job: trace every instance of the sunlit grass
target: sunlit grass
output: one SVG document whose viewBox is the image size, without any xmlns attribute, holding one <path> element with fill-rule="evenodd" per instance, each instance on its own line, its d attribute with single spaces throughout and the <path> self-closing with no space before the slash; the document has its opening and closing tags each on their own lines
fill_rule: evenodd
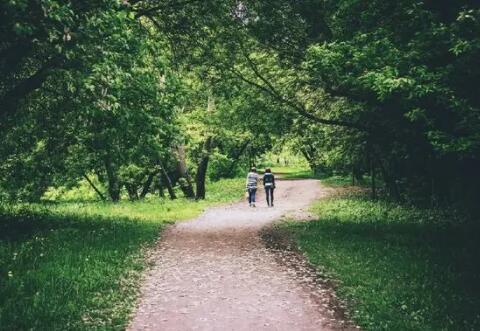
<svg viewBox="0 0 480 331">
<path fill-rule="evenodd" d="M 307 172 L 311 170 L 307 167 L 299 166 L 272 166 L 271 169 L 273 173 L 286 174 L 293 174 L 301 172 Z M 265 169 L 261 169 L 259 170 L 263 170 Z"/>
<path fill-rule="evenodd" d="M 209 184 L 207 190 L 207 200 L 199 202 L 183 199 L 173 201 L 154 199 L 144 202 L 123 202 L 116 204 L 99 202 L 77 203 L 63 203 L 52 205 L 11 206 L 0 210 L 0 330 L 117 330 L 125 327 L 136 298 L 140 273 L 145 263 L 143 256 L 146 248 L 150 247 L 158 237 L 165 224 L 197 216 L 207 207 L 223 202 L 239 200 L 243 194 L 244 179 L 231 179 Z"/>
<path fill-rule="evenodd" d="M 274 174 L 279 178 L 286 179 L 307 179 L 314 178 L 318 179 L 320 176 L 315 175 L 311 169 L 306 166 L 273 166 L 271 169 Z"/>
<path fill-rule="evenodd" d="M 480 267 L 477 254 L 480 250 L 478 238 L 479 228 L 470 224 L 461 224 L 461 217 L 455 218 L 454 213 L 405 207 L 380 201 L 370 201 L 360 196 L 342 196 L 321 201 L 314 206 L 313 211 L 319 217 L 318 221 L 297 223 L 292 222 L 281 225 L 283 229 L 292 232 L 299 246 L 313 263 L 328 277 L 337 280 L 337 293 L 347 301 L 354 319 L 364 330 L 480 330 Z"/>
</svg>

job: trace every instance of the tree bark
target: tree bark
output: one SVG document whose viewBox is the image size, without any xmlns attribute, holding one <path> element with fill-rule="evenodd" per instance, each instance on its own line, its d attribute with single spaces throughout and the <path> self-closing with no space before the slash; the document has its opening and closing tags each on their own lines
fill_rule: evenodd
<svg viewBox="0 0 480 331">
<path fill-rule="evenodd" d="M 236 166 L 242 155 L 243 154 L 250 143 L 249 139 L 248 141 L 247 139 L 240 147 L 240 149 L 236 152 L 234 156 L 232 157 L 233 161 L 230 167 L 229 171 L 232 173 L 235 169 Z"/>
<path fill-rule="evenodd" d="M 372 200 L 377 198 L 376 185 L 376 175 L 374 159 L 372 155 L 372 151 L 369 145 L 367 143 L 367 158 L 368 166 L 370 170 L 371 182 L 371 196 Z"/>
<path fill-rule="evenodd" d="M 138 200 L 139 198 L 137 189 L 136 185 L 127 183 L 125 186 L 127 190 L 129 196 L 129 200 L 132 201 Z"/>
<path fill-rule="evenodd" d="M 208 137 L 204 144 L 202 153 L 202 157 L 200 161 L 197 169 L 196 180 L 196 200 L 205 199 L 205 195 L 206 191 L 205 186 L 206 177 L 211 149 L 212 149 L 212 137 Z"/>
<path fill-rule="evenodd" d="M 159 171 L 155 171 L 150 173 L 146 181 L 143 186 L 142 190 L 140 194 L 140 199 L 146 198 L 145 197 L 146 195 L 150 189 L 152 183 L 154 179 L 158 172 Z"/>
<path fill-rule="evenodd" d="M 175 193 L 173 187 L 171 180 L 166 170 L 161 163 L 160 161 L 159 164 L 161 168 L 162 183 L 164 183 L 167 189 L 171 200 L 173 200 L 177 198 Z"/>
<path fill-rule="evenodd" d="M 382 172 L 384 180 L 387 185 L 389 194 L 394 200 L 399 201 L 401 200 L 400 194 L 394 177 L 389 174 L 386 167 L 384 165 L 381 158 L 379 158 L 378 163 L 380 165 L 380 169 Z"/>
<path fill-rule="evenodd" d="M 164 187 L 161 181 L 158 184 L 158 189 L 159 197 L 163 199 L 164 197 L 165 199 Z M 162 176 L 163 175 L 159 174 L 159 178 L 162 178 Z"/>
<path fill-rule="evenodd" d="M 175 148 L 175 153 L 177 162 L 176 165 L 176 169 L 179 179 L 180 187 L 185 197 L 191 199 L 195 198 L 195 194 L 193 186 L 192 179 L 188 171 L 186 163 L 185 150 L 184 145 L 176 145 Z"/>
<path fill-rule="evenodd" d="M 305 148 L 300 148 L 300 151 L 307 161 L 312 171 L 316 171 L 316 168 L 313 157 L 311 155 Z"/>
<path fill-rule="evenodd" d="M 8 116 L 12 114 L 16 111 L 17 103 L 21 100 L 31 92 L 41 87 L 46 79 L 48 78 L 51 69 L 55 67 L 58 62 L 58 58 L 53 58 L 48 61 L 39 69 L 35 73 L 29 77 L 25 79 L 16 86 L 7 92 L 0 101 L 1 106 L 0 111 L 0 118 L 3 120 Z"/>
<path fill-rule="evenodd" d="M 116 173 L 113 164 L 109 155 L 108 154 L 105 158 L 105 165 L 107 176 L 108 184 L 108 188 L 109 194 L 113 202 L 118 202 L 120 199 L 120 187 L 117 174 Z"/>
<path fill-rule="evenodd" d="M 89 178 L 86 174 L 83 174 L 83 176 L 87 181 L 92 188 L 94 189 L 97 194 L 101 199 L 102 201 L 106 201 L 106 199 L 105 197 L 98 189 Z"/>
</svg>

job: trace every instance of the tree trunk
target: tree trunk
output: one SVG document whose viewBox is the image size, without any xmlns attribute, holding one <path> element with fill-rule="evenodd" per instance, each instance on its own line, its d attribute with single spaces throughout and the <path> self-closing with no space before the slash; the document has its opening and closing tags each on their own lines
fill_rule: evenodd
<svg viewBox="0 0 480 331">
<path fill-rule="evenodd" d="M 213 145 L 213 140 L 212 136 L 208 136 L 204 143 L 202 149 L 201 158 L 199 164 L 197 168 L 196 179 L 196 194 L 195 199 L 197 200 L 201 199 L 205 199 L 205 190 L 206 192 L 205 186 L 206 176 L 210 155 Z M 215 112 L 215 101 L 214 97 L 210 93 L 208 98 L 207 113 L 211 113 Z"/>
<path fill-rule="evenodd" d="M 149 191 L 152 183 L 154 179 L 158 172 L 158 171 L 154 172 L 151 172 L 148 177 L 146 181 L 143 186 L 140 196 L 140 199 L 143 199 Z"/>
<path fill-rule="evenodd" d="M 389 193 L 389 194 L 394 200 L 399 201 L 401 200 L 397 184 L 396 183 L 395 178 L 388 173 L 387 169 L 380 158 L 379 157 L 378 164 L 380 165 L 380 169 L 382 172 L 384 180 L 387 185 Z"/>
<path fill-rule="evenodd" d="M 377 198 L 376 187 L 376 174 L 374 161 L 372 156 L 371 158 L 371 153 L 369 150 L 368 155 L 370 169 L 371 181 L 371 195 L 372 199 L 376 199 Z"/>
<path fill-rule="evenodd" d="M 175 193 L 173 187 L 171 180 L 166 170 L 161 163 L 160 161 L 159 164 L 161 168 L 161 175 L 162 180 L 161 182 L 165 185 L 167 189 L 171 200 L 173 200 L 177 198 Z"/>
<path fill-rule="evenodd" d="M 164 187 L 163 182 L 161 169 L 157 174 L 157 176 L 155 180 L 154 188 L 155 190 L 159 189 L 158 190 L 159 197 L 163 199 L 165 196 L 164 191 Z"/>
<path fill-rule="evenodd" d="M 197 200 L 201 199 L 205 199 L 205 184 L 210 154 L 212 147 L 212 137 L 208 137 L 204 144 L 202 153 L 202 157 L 200 161 L 197 169 L 196 180 L 196 198 Z"/>
<path fill-rule="evenodd" d="M 250 142 L 251 141 L 247 140 L 241 145 L 239 149 L 232 158 L 233 160 L 229 170 L 231 174 L 232 173 L 233 173 L 237 164 L 240 159 L 240 158 L 245 151 Z"/>
<path fill-rule="evenodd" d="M 116 173 L 113 163 L 112 163 L 110 155 L 105 156 L 105 165 L 107 176 L 108 184 L 108 188 L 109 194 L 113 202 L 118 202 L 120 199 L 120 187 L 117 174 Z"/>
<path fill-rule="evenodd" d="M 309 165 L 310 169 L 316 173 L 318 169 L 317 170 L 317 165 L 315 161 L 315 150 L 312 146 L 308 145 L 310 146 L 303 146 L 300 148 L 300 151 L 307 161 Z"/>
<path fill-rule="evenodd" d="M 302 148 L 300 148 L 300 151 L 303 155 L 309 164 L 310 166 L 312 163 L 312 158 L 306 149 Z M 279 163 L 279 159 L 277 157 L 277 163 Z"/>
<path fill-rule="evenodd" d="M 83 174 L 83 176 L 87 181 L 92 188 L 94 189 L 97 194 L 101 199 L 102 201 L 106 201 L 106 199 L 105 197 L 98 189 L 89 178 L 86 174 Z"/>
<path fill-rule="evenodd" d="M 165 199 L 164 187 L 162 183 L 160 182 L 158 185 L 159 197 L 163 199 L 164 197 Z M 159 175 L 160 179 L 162 176 L 160 173 Z"/>
<path fill-rule="evenodd" d="M 129 200 L 132 201 L 138 200 L 139 198 L 137 189 L 136 185 L 132 184 L 130 184 L 126 183 L 125 186 L 127 190 L 129 196 Z"/>
<path fill-rule="evenodd" d="M 188 171 L 186 164 L 185 149 L 184 145 L 178 145 L 174 147 L 177 161 L 176 167 L 177 175 L 178 173 L 180 187 L 185 197 L 191 199 L 195 198 L 195 195 L 191 177 Z"/>
<path fill-rule="evenodd" d="M 2 120 L 0 123 L 8 116 L 12 115 L 16 111 L 16 107 L 19 101 L 20 101 L 33 91 L 41 87 L 46 79 L 47 79 L 51 69 L 55 67 L 59 62 L 59 58 L 53 58 L 49 60 L 39 69 L 31 76 L 23 80 L 17 85 L 10 90 L 5 93 L 0 101 L 1 106 L 0 111 L 0 117 Z"/>
</svg>

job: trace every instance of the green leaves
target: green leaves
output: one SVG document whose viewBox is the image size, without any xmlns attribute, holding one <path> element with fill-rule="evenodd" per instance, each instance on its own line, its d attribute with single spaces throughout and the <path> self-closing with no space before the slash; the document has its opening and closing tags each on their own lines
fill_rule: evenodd
<svg viewBox="0 0 480 331">
<path fill-rule="evenodd" d="M 393 95 L 399 93 L 407 92 L 414 84 L 414 79 L 407 77 L 400 77 L 398 71 L 394 68 L 388 66 L 378 71 L 367 72 L 359 78 L 360 81 L 365 88 L 372 90 L 377 94 L 379 101 L 384 101 Z"/>
<path fill-rule="evenodd" d="M 119 160 L 117 168 L 131 164 L 144 166 L 160 154 L 166 157 L 172 141 L 186 141 L 192 148 L 192 159 L 205 137 L 213 135 L 226 144 L 216 148 L 218 162 L 223 164 L 242 141 L 256 137 L 248 152 L 260 153 L 268 149 L 277 138 L 286 135 L 296 141 L 313 166 L 328 166 L 343 171 L 379 171 L 394 192 L 402 192 L 405 187 L 423 186 L 421 195 L 428 191 L 432 179 L 442 181 L 446 174 L 462 173 L 466 163 L 478 163 L 480 125 L 478 91 L 480 44 L 480 12 L 476 5 L 407 0 L 395 1 L 302 1 L 280 0 L 273 3 L 253 1 L 242 2 L 213 0 L 206 3 L 165 1 L 158 4 L 143 1 L 132 3 L 109 0 L 81 3 L 44 0 L 38 6 L 26 1 L 10 1 L 1 5 L 5 10 L 2 23 L 0 52 L 7 55 L 0 59 L 0 102 L 11 105 L 6 112 L 16 130 L 0 153 L 5 158 L 31 150 L 22 135 L 32 137 L 32 143 L 44 139 L 53 143 L 47 145 L 53 155 L 69 154 L 68 147 L 84 145 L 90 169 L 101 169 L 102 158 L 110 152 Z M 209 94 L 214 97 L 217 108 L 214 114 L 205 108 Z M 31 124 L 40 119 L 45 123 L 41 128 Z M 22 120 L 13 121 L 13 114 L 21 114 Z M 187 114 L 178 122 L 178 112 Z M 447 188 L 441 195 L 452 197 Z M 451 183 L 463 182 L 461 175 Z"/>
</svg>

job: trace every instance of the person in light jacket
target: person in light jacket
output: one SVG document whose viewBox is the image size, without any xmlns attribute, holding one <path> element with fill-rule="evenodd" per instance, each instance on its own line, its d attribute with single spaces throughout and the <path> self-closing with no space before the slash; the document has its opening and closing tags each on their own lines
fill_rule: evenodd
<svg viewBox="0 0 480 331">
<path fill-rule="evenodd" d="M 246 189 L 248 193 L 248 198 L 250 208 L 251 207 L 255 207 L 257 186 L 259 176 L 258 175 L 255 167 L 252 167 L 249 172 L 247 176 L 246 183 Z"/>
</svg>

